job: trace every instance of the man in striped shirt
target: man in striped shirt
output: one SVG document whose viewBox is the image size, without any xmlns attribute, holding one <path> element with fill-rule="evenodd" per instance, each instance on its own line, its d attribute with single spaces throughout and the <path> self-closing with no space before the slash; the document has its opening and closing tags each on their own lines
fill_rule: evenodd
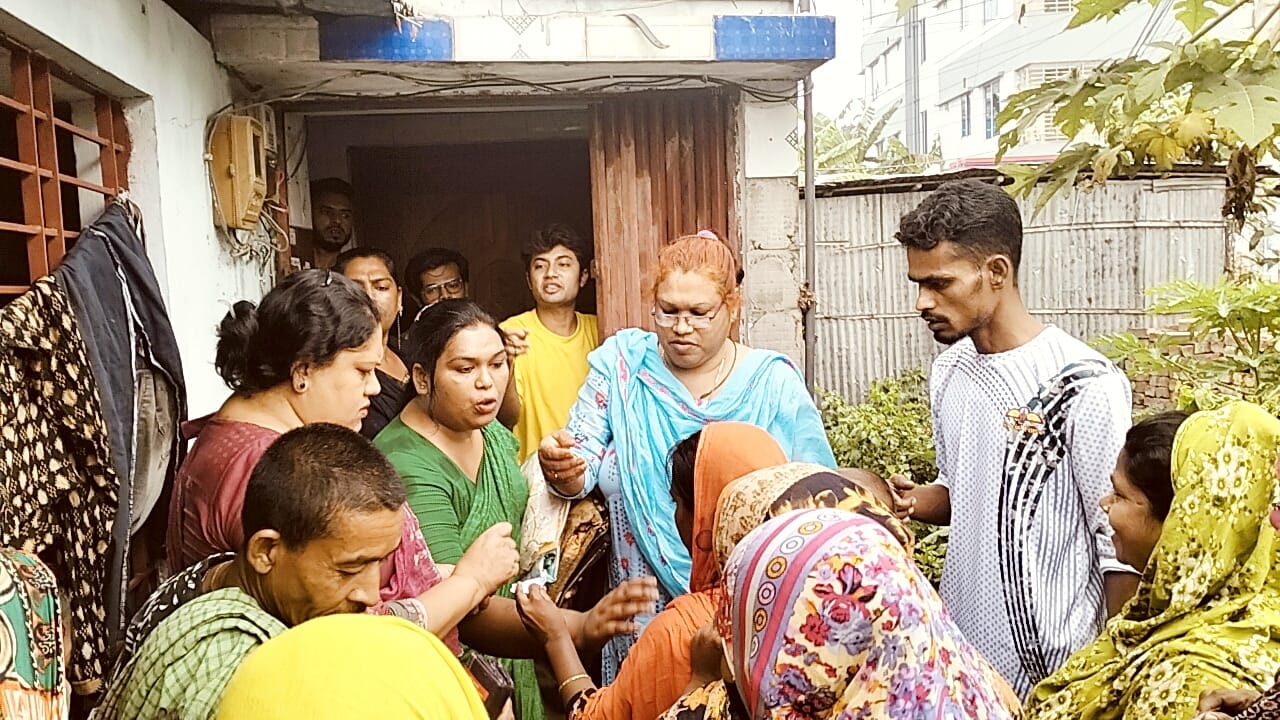
<svg viewBox="0 0 1280 720">
<path fill-rule="evenodd" d="M 1095 351 L 1056 327 L 1044 325 L 1027 311 L 1017 279 L 1023 228 L 1017 203 L 999 187 L 970 179 L 945 183 L 902 219 L 897 239 L 906 247 L 909 279 L 919 287 L 916 307 L 937 341 L 951 346 L 932 365 L 930 392 L 939 475 L 937 483 L 918 486 L 904 478 L 895 478 L 899 510 L 927 523 L 952 526 L 940 593 L 962 630 L 1022 696 L 1100 632 L 1107 617 L 1117 611 L 1137 587 L 1134 571 L 1116 560 L 1108 522 L 1098 502 L 1111 492 L 1110 475 L 1131 420 L 1130 387 L 1124 374 Z"/>
</svg>

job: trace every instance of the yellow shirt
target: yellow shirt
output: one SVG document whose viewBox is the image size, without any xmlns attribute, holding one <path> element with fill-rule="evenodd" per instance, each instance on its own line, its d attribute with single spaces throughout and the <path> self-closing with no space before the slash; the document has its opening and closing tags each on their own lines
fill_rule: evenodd
<svg viewBox="0 0 1280 720">
<path fill-rule="evenodd" d="M 566 337 L 554 333 L 542 324 L 534 309 L 510 318 L 501 324 L 504 329 L 523 329 L 528 331 L 529 351 L 515 360 L 515 385 L 521 401 L 521 413 L 513 433 L 520 442 L 519 458 L 522 462 L 535 451 L 543 438 L 566 425 L 569 412 L 588 373 L 587 355 L 599 345 L 597 319 L 595 315 L 577 313 L 577 327 L 573 335 Z"/>
</svg>

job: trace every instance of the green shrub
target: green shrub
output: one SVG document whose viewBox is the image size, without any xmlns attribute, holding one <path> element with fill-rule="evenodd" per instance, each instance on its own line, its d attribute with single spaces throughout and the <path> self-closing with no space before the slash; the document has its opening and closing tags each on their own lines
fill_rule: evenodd
<svg viewBox="0 0 1280 720">
<path fill-rule="evenodd" d="M 1212 285 L 1181 279 L 1149 290 L 1155 301 L 1149 313 L 1171 324 L 1181 321 L 1185 332 L 1159 334 L 1153 342 L 1126 332 L 1099 338 L 1092 344 L 1114 361 L 1124 366 L 1133 380 L 1164 373 L 1172 380 L 1173 399 L 1181 410 L 1193 411 L 1213 409 L 1233 400 L 1247 400 L 1261 405 L 1273 413 L 1280 412 L 1280 354 L 1276 339 L 1280 338 L 1280 283 L 1244 273 L 1237 277 L 1223 277 Z M 1182 351 L 1189 346 L 1198 352 L 1188 354 Z M 1202 354 L 1201 349 L 1219 350 Z"/>
<path fill-rule="evenodd" d="M 922 484 L 935 481 L 937 475 L 926 377 L 921 370 L 912 370 L 894 378 L 880 380 L 872 384 L 866 402 L 855 405 L 835 393 L 821 391 L 822 415 L 828 438 L 840 466 L 868 469 L 886 478 L 894 474 L 902 474 Z M 912 522 L 917 538 L 916 561 L 934 583 L 939 581 L 946 549 L 947 529 Z"/>
</svg>

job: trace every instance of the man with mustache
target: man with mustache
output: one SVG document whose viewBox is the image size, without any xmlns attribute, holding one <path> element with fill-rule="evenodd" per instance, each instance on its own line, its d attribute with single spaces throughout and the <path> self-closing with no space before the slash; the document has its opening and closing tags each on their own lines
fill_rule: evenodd
<svg viewBox="0 0 1280 720">
<path fill-rule="evenodd" d="M 899 513 L 952 528 L 940 593 L 961 629 L 1023 697 L 1098 633 L 1134 590 L 1138 577 L 1117 560 L 1106 516 L 1097 503 L 1111 491 L 1110 475 L 1131 423 L 1131 391 L 1125 374 L 1084 343 L 1030 315 L 1020 293 L 1017 276 L 1022 246 L 1022 221 L 1017 203 L 1000 187 L 973 180 L 947 181 L 902 219 L 897 237 L 907 251 L 909 279 L 919 287 L 916 307 L 936 340 L 950 346 L 934 363 L 929 383 L 939 477 L 935 484 L 918 485 L 903 477 L 894 478 Z"/>
<path fill-rule="evenodd" d="M 312 229 L 311 240 L 313 255 L 311 267 L 329 270 L 334 264 L 337 257 L 351 242 L 354 230 L 353 189 L 350 184 L 340 178 L 332 177 L 314 181 L 311 186 L 312 218 Z"/>
<path fill-rule="evenodd" d="M 569 412 L 588 373 L 587 355 L 599 345 L 597 317 L 575 311 L 578 293 L 589 281 L 590 250 L 587 243 L 567 224 L 551 224 L 534 232 L 522 249 L 527 281 L 535 300 L 534 309 L 507 319 L 501 326 L 509 338 L 509 345 L 522 356 L 514 364 L 514 385 L 520 400 L 520 411 L 514 432 L 521 444 L 519 458 L 521 462 L 536 450 L 543 437 L 565 426 Z"/>
</svg>

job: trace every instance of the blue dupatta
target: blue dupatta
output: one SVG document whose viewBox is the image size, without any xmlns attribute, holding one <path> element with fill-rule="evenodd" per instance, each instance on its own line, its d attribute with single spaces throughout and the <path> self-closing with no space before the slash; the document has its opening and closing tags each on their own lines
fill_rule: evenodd
<svg viewBox="0 0 1280 720">
<path fill-rule="evenodd" d="M 836 463 L 817 410 L 794 363 L 782 354 L 757 348 L 746 355 L 720 391 L 704 404 L 699 404 L 662 361 L 656 334 L 634 329 L 620 330 L 589 356 L 590 369 L 608 379 L 609 397 L 606 413 L 618 462 L 619 480 L 627 513 L 635 532 L 637 544 L 667 591 L 674 596 L 688 593 L 692 561 L 677 532 L 674 520 L 675 507 L 669 491 L 669 454 L 673 446 L 708 423 L 718 421 L 742 421 L 765 429 L 778 441 L 790 461 L 804 461 L 834 467 Z"/>
</svg>

